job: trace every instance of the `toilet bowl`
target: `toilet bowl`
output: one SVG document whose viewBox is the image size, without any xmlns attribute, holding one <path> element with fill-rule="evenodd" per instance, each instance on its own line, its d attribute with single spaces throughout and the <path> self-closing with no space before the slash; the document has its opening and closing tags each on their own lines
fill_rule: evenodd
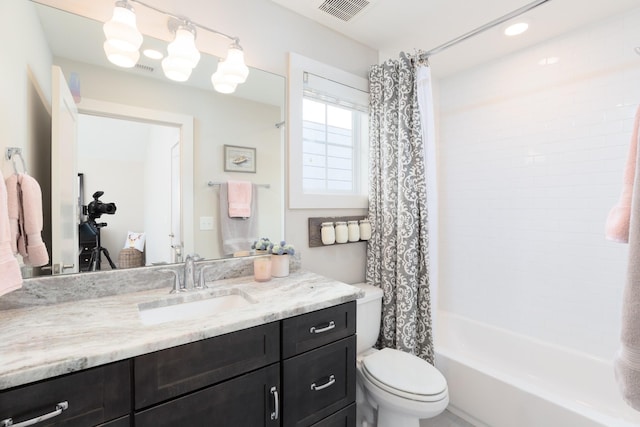
<svg viewBox="0 0 640 427">
<path fill-rule="evenodd" d="M 436 416 L 444 411 L 449 401 L 446 379 L 434 366 L 416 356 L 398 350 L 386 348 L 381 350 L 373 349 L 379 330 L 381 310 L 382 291 L 378 288 L 364 284 L 355 285 L 365 291 L 365 297 L 358 299 L 357 320 L 356 324 L 358 352 L 357 360 L 358 394 L 357 402 L 358 418 L 358 427 L 376 426 L 381 427 L 419 427 L 419 420 Z"/>
</svg>

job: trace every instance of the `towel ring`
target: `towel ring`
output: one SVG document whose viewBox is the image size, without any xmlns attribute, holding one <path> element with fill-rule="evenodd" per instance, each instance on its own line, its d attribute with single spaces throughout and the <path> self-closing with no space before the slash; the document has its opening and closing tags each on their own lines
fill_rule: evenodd
<svg viewBox="0 0 640 427">
<path fill-rule="evenodd" d="M 6 149 L 5 158 L 12 161 L 14 171 L 17 175 L 19 173 L 15 157 L 18 156 L 21 161 L 23 173 L 27 173 L 26 163 L 22 155 L 22 149 L 18 147 L 8 147 Z"/>
</svg>

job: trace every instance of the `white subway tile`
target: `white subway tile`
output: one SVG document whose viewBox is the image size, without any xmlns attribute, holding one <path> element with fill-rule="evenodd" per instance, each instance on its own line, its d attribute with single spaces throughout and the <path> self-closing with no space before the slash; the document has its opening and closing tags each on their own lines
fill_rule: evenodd
<svg viewBox="0 0 640 427">
<path fill-rule="evenodd" d="M 438 82 L 439 119 L 438 123 L 440 171 L 440 307 L 522 333 L 605 358 L 614 352 L 619 332 L 619 314 L 627 260 L 627 247 L 604 239 L 604 222 L 611 207 L 618 200 L 635 111 L 640 99 L 640 57 L 629 50 L 640 43 L 640 10 L 612 18 Z M 538 59 L 552 54 L 561 58 L 555 66 L 538 67 Z"/>
</svg>

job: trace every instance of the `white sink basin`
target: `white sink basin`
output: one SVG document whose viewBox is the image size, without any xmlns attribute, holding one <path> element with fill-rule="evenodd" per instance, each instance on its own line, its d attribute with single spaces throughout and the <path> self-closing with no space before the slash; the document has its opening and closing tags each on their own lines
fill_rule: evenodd
<svg viewBox="0 0 640 427">
<path fill-rule="evenodd" d="M 249 306 L 255 303 L 249 296 L 239 292 L 228 292 L 224 294 L 197 296 L 190 295 L 182 296 L 176 296 L 167 299 L 138 304 L 139 317 L 142 323 L 146 325 L 151 325 L 180 320 L 200 318 Z"/>
</svg>

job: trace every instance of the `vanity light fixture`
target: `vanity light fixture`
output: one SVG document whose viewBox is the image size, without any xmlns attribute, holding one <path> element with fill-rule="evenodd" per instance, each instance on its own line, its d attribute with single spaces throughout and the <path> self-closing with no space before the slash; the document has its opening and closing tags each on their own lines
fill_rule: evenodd
<svg viewBox="0 0 640 427">
<path fill-rule="evenodd" d="M 103 47 L 109 61 L 121 67 L 130 68 L 134 66 L 138 61 L 140 55 L 139 51 L 143 38 L 136 25 L 136 16 L 133 9 L 127 0 L 120 0 L 115 3 L 114 11 L 111 20 L 106 22 L 103 26 L 103 31 L 106 38 Z"/>
<path fill-rule="evenodd" d="M 218 64 L 218 72 L 221 72 L 228 81 L 238 84 L 244 83 L 246 80 L 249 73 L 248 67 L 245 65 L 244 58 L 244 54 L 242 49 L 235 39 L 229 48 L 226 59 Z"/>
<path fill-rule="evenodd" d="M 197 65 L 200 59 L 200 53 L 195 45 L 196 29 L 189 21 L 184 21 L 180 22 L 174 19 L 170 19 L 169 24 L 169 29 L 175 33 L 175 39 L 167 46 L 168 56 L 163 59 L 162 66 L 166 77 L 172 80 L 182 82 L 188 80 L 192 71 Z"/>
<path fill-rule="evenodd" d="M 169 17 L 169 30 L 174 34 L 174 38 L 167 48 L 168 55 L 162 60 L 162 67 L 166 77 L 173 80 L 181 82 L 188 80 L 193 70 L 197 65 L 200 59 L 200 53 L 195 44 L 197 32 L 196 27 L 228 39 L 232 42 L 224 60 L 219 61 L 217 69 L 211 78 L 214 89 L 222 93 L 231 93 L 236 90 L 237 85 L 245 82 L 250 71 L 244 62 L 244 54 L 237 37 L 233 37 L 189 20 L 164 11 L 139 0 L 117 0 L 112 20 L 104 24 L 104 31 L 106 38 L 104 49 L 110 61 L 117 65 L 124 67 L 131 67 L 135 66 L 140 56 L 139 49 L 142 43 L 142 36 L 136 26 L 136 16 L 129 2 L 136 3 Z"/>
</svg>

